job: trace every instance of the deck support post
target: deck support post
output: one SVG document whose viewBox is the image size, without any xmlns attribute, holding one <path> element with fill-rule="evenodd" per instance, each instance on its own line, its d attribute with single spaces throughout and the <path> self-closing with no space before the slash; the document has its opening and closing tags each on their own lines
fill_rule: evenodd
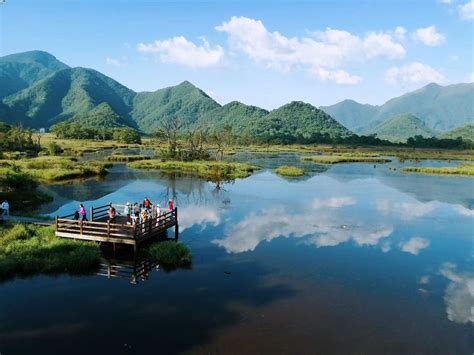
<svg viewBox="0 0 474 355">
<path fill-rule="evenodd" d="M 58 230 L 59 221 L 58 223 L 59 216 L 56 216 L 55 219 L 55 228 L 57 232 Z"/>
<path fill-rule="evenodd" d="M 90 209 L 90 217 L 91 221 L 94 221 L 94 209 L 92 206 Z"/>
<path fill-rule="evenodd" d="M 80 233 L 82 236 L 83 232 L 83 220 L 81 220 L 79 221 L 80 225 Z"/>
<path fill-rule="evenodd" d="M 107 221 L 107 237 L 110 238 L 110 221 Z"/>
</svg>

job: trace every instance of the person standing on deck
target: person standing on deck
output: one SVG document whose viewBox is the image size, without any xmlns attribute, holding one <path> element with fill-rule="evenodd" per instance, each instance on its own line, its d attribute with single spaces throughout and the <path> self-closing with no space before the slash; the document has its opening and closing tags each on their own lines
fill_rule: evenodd
<svg viewBox="0 0 474 355">
<path fill-rule="evenodd" d="M 152 204 L 150 200 L 146 197 L 145 198 L 143 202 L 143 205 L 147 210 L 151 208 Z"/>
<path fill-rule="evenodd" d="M 1 204 L 2 214 L 4 216 L 9 216 L 9 204 L 7 200 L 3 200 L 5 201 Z"/>
<path fill-rule="evenodd" d="M 159 226 L 160 222 L 161 212 L 161 207 L 159 203 L 157 203 L 156 208 L 156 226 Z"/>
<path fill-rule="evenodd" d="M 109 206 L 108 215 L 109 219 L 109 223 L 115 223 L 116 221 L 116 211 L 114 207 L 113 207 L 111 203 Z"/>
<path fill-rule="evenodd" d="M 81 205 L 80 203 L 80 207 L 78 211 L 78 212 L 80 216 L 81 221 L 87 221 L 87 216 L 86 218 L 87 213 L 85 208 L 82 203 Z"/>
<path fill-rule="evenodd" d="M 169 199 L 168 203 L 168 207 L 169 211 L 173 211 L 174 209 L 174 204 L 172 199 Z"/>
<path fill-rule="evenodd" d="M 126 216 L 127 224 L 130 224 L 131 222 L 131 208 L 130 210 L 131 205 L 128 201 L 124 209 L 124 215 Z"/>
</svg>

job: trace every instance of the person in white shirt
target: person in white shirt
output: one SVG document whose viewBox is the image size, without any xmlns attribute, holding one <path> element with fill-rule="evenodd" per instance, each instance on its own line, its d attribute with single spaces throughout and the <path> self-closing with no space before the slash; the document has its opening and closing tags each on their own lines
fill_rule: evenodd
<svg viewBox="0 0 474 355">
<path fill-rule="evenodd" d="M 159 203 L 157 203 L 156 206 L 156 226 L 159 226 L 160 222 L 161 211 L 161 207 Z"/>
<path fill-rule="evenodd" d="M 9 204 L 7 200 L 5 200 L 1 205 L 2 210 L 2 214 L 5 216 L 9 216 Z"/>
</svg>

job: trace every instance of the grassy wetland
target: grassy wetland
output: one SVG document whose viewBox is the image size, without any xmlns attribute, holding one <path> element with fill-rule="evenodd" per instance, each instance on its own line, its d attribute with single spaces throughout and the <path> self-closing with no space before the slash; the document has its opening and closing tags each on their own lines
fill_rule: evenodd
<svg viewBox="0 0 474 355">
<path fill-rule="evenodd" d="M 81 274 L 93 272 L 97 269 L 100 261 L 100 250 L 98 244 L 78 241 L 61 239 L 55 236 L 54 231 L 54 227 L 47 227 L 14 223 L 7 223 L 0 226 L 0 280 L 17 276 L 23 277 L 41 273 L 48 274 L 68 273 L 73 274 Z"/>
<path fill-rule="evenodd" d="M 228 179 L 245 178 L 251 175 L 254 171 L 258 170 L 258 167 L 243 163 L 237 163 L 221 161 L 192 161 L 188 162 L 178 161 L 163 161 L 155 159 L 153 160 L 145 160 L 132 162 L 128 164 L 128 167 L 136 169 L 159 170 L 165 172 L 174 172 L 190 174 L 210 179 Z"/>
<path fill-rule="evenodd" d="M 404 172 L 413 173 L 431 174 L 438 175 L 462 175 L 474 177 L 474 164 L 459 164 L 458 166 L 452 167 L 404 167 L 403 170 Z"/>
</svg>

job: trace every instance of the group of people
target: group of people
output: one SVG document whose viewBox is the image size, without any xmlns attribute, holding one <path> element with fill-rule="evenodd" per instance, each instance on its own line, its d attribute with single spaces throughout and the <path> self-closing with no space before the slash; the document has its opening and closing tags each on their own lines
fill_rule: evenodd
<svg viewBox="0 0 474 355">
<path fill-rule="evenodd" d="M 151 218 L 160 216 L 167 211 L 158 203 L 153 207 L 153 203 L 146 196 L 142 203 L 138 204 L 137 202 L 133 203 L 127 202 L 124 210 L 124 214 L 127 218 L 127 224 L 133 224 L 131 225 L 141 224 L 151 219 Z M 174 208 L 174 203 L 172 199 L 169 199 L 168 204 L 168 211 L 172 211 Z M 158 217 L 157 218 L 156 224 L 158 225 L 160 221 Z"/>
<path fill-rule="evenodd" d="M 154 206 L 152 202 L 146 197 L 140 205 L 136 202 L 133 204 L 129 202 L 125 205 L 123 212 L 123 216 L 125 216 L 127 224 L 137 225 L 138 224 L 143 224 L 154 217 L 158 217 L 162 215 L 167 212 L 166 208 L 162 208 L 160 204 L 158 203 Z M 108 221 L 110 223 L 116 223 L 118 214 L 116 208 L 110 203 L 107 211 Z M 76 220 L 87 221 L 87 212 L 83 204 L 80 204 L 79 208 L 75 212 L 74 217 Z M 172 211 L 174 208 L 174 203 L 172 199 L 168 199 L 168 211 Z M 157 218 L 156 223 L 158 226 L 161 220 Z"/>
</svg>

